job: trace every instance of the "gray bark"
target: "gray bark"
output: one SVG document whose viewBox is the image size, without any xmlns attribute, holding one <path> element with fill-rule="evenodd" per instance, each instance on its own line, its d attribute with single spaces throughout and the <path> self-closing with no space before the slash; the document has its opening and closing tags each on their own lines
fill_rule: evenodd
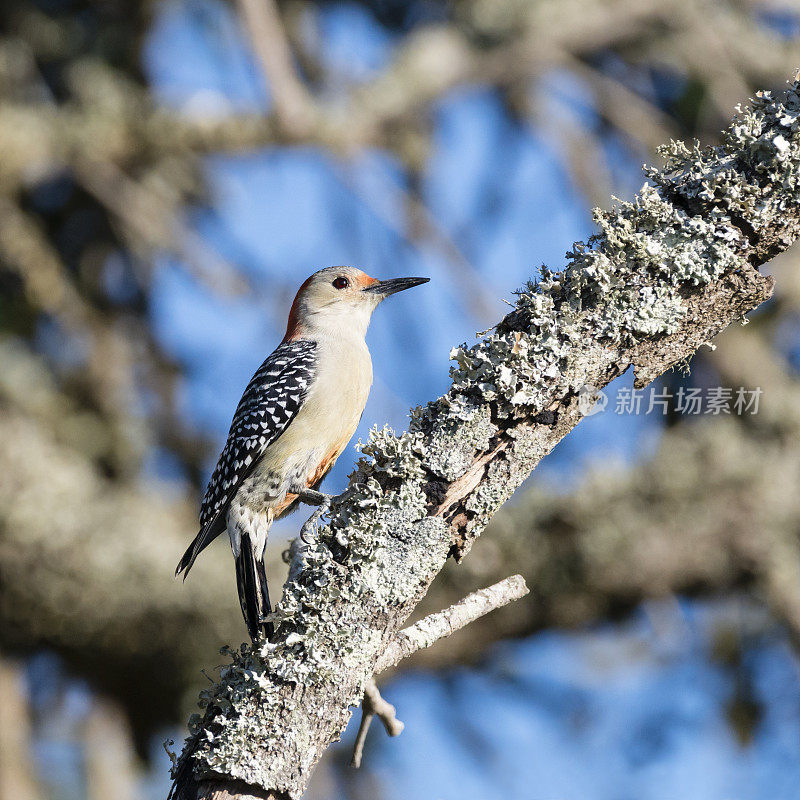
<svg viewBox="0 0 800 800">
<path fill-rule="evenodd" d="M 275 614 L 275 642 L 256 653 L 244 647 L 200 700 L 205 713 L 190 720 L 190 734 L 176 771 L 175 795 L 182 799 L 219 796 L 300 797 L 317 760 L 342 731 L 373 675 L 377 663 L 450 555 L 460 560 L 497 509 L 582 416 L 579 398 L 585 387 L 602 387 L 633 365 L 638 386 L 644 385 L 769 297 L 773 283 L 756 268 L 789 245 L 800 232 L 798 181 L 800 174 L 800 100 L 796 83 L 780 100 L 762 95 L 733 123 L 720 147 L 699 151 L 672 145 L 665 150 L 666 167 L 655 172 L 634 202 L 597 216 L 600 233 L 586 244 L 575 246 L 563 273 L 549 273 L 519 294 L 515 310 L 474 346 L 455 349 L 452 387 L 446 395 L 413 412 L 409 432 L 373 431 L 347 491 L 333 503 L 330 522 L 298 559 Z"/>
<path fill-rule="evenodd" d="M 774 344 L 784 320 L 800 312 L 797 299 L 786 296 L 800 265 L 795 255 L 777 272 L 776 258 L 769 267 L 777 279 L 775 302 L 749 326 L 732 326 L 716 339 L 717 350 L 704 352 L 702 372 L 719 374 L 721 386 L 763 390 L 757 413 L 691 416 L 663 431 L 657 452 L 626 467 L 600 462 L 568 494 L 540 485 L 526 489 L 523 497 L 495 517 L 462 565 L 448 564 L 414 613 L 429 613 L 460 598 L 473 587 L 490 583 L 517 569 L 533 589 L 531 595 L 454 635 L 447 645 L 417 652 L 403 668 L 440 669 L 476 660 L 498 639 L 522 637 L 551 626 L 578 627 L 615 617 L 649 599 L 673 595 L 715 596 L 743 591 L 765 605 L 800 644 L 800 499 L 795 488 L 800 482 L 800 383 L 791 365 L 775 352 Z"/>
</svg>

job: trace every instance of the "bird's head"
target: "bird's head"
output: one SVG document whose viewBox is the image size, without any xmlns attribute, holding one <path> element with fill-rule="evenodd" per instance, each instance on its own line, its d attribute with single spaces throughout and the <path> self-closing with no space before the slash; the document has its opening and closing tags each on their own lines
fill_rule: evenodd
<svg viewBox="0 0 800 800">
<path fill-rule="evenodd" d="M 428 282 L 428 278 L 413 277 L 378 280 L 353 267 L 337 266 L 323 269 L 311 275 L 301 286 L 291 307 L 285 340 L 310 337 L 327 334 L 338 336 L 348 330 L 364 337 L 372 312 L 383 299 L 400 291 Z"/>
</svg>

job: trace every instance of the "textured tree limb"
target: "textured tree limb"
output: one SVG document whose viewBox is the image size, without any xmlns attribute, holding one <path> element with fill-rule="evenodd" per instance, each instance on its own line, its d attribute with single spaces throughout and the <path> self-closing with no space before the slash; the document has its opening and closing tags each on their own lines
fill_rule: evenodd
<svg viewBox="0 0 800 800">
<path fill-rule="evenodd" d="M 519 569 L 535 593 L 452 637 L 445 646 L 419 652 L 410 659 L 412 668 L 436 669 L 473 661 L 497 640 L 526 636 L 545 627 L 575 627 L 618 616 L 646 601 L 676 594 L 709 597 L 745 592 L 766 605 L 800 643 L 800 547 L 795 533 L 800 525 L 800 508 L 794 487 L 800 471 L 800 450 L 797 445 L 800 428 L 800 382 L 785 373 L 781 382 L 769 378 L 776 359 L 762 340 L 761 320 L 745 327 L 732 326 L 717 341 L 717 351 L 704 357 L 704 373 L 725 364 L 718 385 L 764 389 L 757 415 L 693 418 L 665 429 L 655 455 L 628 468 L 600 463 L 567 494 L 534 486 L 512 507 L 497 515 L 462 565 L 447 564 L 416 613 L 433 610 L 459 597 L 474 584 L 493 581 L 509 569 Z"/>
<path fill-rule="evenodd" d="M 462 558 L 492 515 L 582 415 L 578 395 L 586 387 L 602 387 L 634 365 L 639 386 L 649 381 L 769 297 L 773 283 L 755 268 L 786 248 L 800 233 L 800 100 L 796 83 L 782 99 L 760 95 L 729 129 L 722 146 L 703 151 L 671 146 L 663 171 L 652 171 L 636 201 L 597 217 L 602 232 L 587 245 L 575 245 L 564 273 L 545 273 L 542 282 L 521 292 L 515 309 L 478 345 L 456 349 L 452 389 L 443 397 L 414 412 L 409 432 L 397 437 L 387 431 L 373 433 L 347 491 L 333 502 L 330 523 L 306 551 L 276 610 L 277 635 L 262 652 L 240 651 L 203 699 L 204 716 L 195 719 L 176 772 L 176 798 L 208 797 L 208 782 L 241 781 L 279 795 L 300 797 L 318 757 L 341 732 L 381 657 L 450 554 Z"/>
<path fill-rule="evenodd" d="M 376 664 L 375 670 L 376 674 L 388 669 L 421 649 L 429 647 L 439 640 L 449 636 L 490 612 L 513 602 L 525 596 L 529 591 L 522 576 L 514 575 L 487 588 L 473 592 L 457 603 L 442 611 L 431 614 L 410 626 L 398 632 L 397 636 L 388 646 Z"/>
<path fill-rule="evenodd" d="M 445 646 L 419 652 L 411 658 L 410 668 L 439 669 L 473 661 L 497 640 L 527 636 L 548 626 L 578 627 L 622 614 L 648 600 L 676 594 L 711 598 L 743 591 L 768 607 L 773 616 L 786 626 L 796 644 L 800 642 L 800 546 L 796 533 L 800 526 L 800 508 L 795 487 L 800 470 L 800 382 L 793 367 L 775 350 L 782 328 L 800 311 L 800 253 L 797 246 L 768 265 L 777 282 L 775 301 L 748 326 L 731 326 L 715 340 L 717 350 L 702 349 L 697 371 L 704 382 L 731 388 L 734 398 L 738 387 L 763 390 L 756 413 L 688 416 L 665 428 L 655 454 L 626 468 L 598 463 L 567 493 L 535 485 L 516 503 L 496 516 L 463 565 L 447 564 L 415 613 L 427 613 L 456 600 L 476 584 L 493 582 L 514 568 L 523 574 L 536 593 L 451 637 Z M 678 386 L 668 381 L 666 388 L 675 396 Z"/>
</svg>

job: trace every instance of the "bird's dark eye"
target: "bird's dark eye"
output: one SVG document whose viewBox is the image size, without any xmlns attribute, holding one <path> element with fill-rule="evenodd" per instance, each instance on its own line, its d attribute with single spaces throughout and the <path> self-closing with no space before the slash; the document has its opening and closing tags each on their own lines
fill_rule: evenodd
<svg viewBox="0 0 800 800">
<path fill-rule="evenodd" d="M 346 277 L 340 276 L 333 280 L 332 284 L 336 289 L 341 290 L 346 288 L 350 285 L 350 281 Z"/>
</svg>

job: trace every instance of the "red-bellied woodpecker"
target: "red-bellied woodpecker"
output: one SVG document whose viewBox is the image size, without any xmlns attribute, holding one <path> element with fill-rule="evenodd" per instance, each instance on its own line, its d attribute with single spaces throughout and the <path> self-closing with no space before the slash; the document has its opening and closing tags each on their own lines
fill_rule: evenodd
<svg viewBox="0 0 800 800">
<path fill-rule="evenodd" d="M 246 625 L 253 641 L 271 636 L 271 626 L 264 618 L 271 612 L 263 559 L 268 533 L 273 521 L 293 508 L 300 501 L 318 505 L 329 499 L 316 489 L 349 442 L 360 420 L 372 382 L 372 363 L 364 338 L 373 311 L 384 298 L 399 291 L 427 282 L 428 278 L 401 278 L 379 281 L 352 267 L 330 267 L 314 273 L 302 284 L 291 307 L 285 338 L 253 376 L 237 407 L 225 446 L 205 492 L 200 515 L 201 530 L 181 559 L 175 574 L 188 573 L 200 551 L 227 529 L 235 559 L 238 592 Z"/>
</svg>

